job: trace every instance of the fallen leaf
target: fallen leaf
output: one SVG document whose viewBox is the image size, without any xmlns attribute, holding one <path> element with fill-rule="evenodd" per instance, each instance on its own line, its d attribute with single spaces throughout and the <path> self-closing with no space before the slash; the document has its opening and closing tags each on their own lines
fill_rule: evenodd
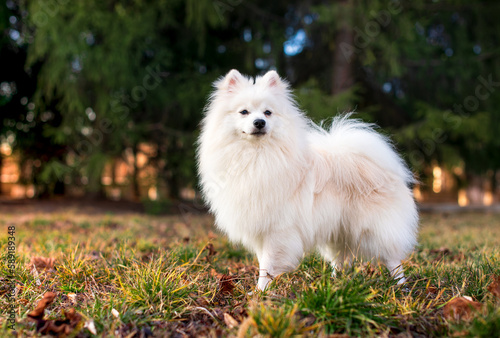
<svg viewBox="0 0 500 338">
<path fill-rule="evenodd" d="M 83 317 L 72 308 L 64 312 L 65 319 L 51 320 L 47 320 L 45 324 L 42 328 L 38 330 L 39 333 L 44 334 L 50 334 L 59 336 L 68 335 L 74 331 L 75 329 L 79 329 L 79 325 Z"/>
<path fill-rule="evenodd" d="M 239 303 L 241 304 L 234 305 L 234 309 L 232 310 L 233 316 L 237 317 L 236 318 L 241 320 L 247 316 L 247 312 L 245 308 L 243 307 L 243 303 Z"/>
<path fill-rule="evenodd" d="M 222 273 L 219 277 L 219 293 L 223 295 L 232 295 L 235 287 L 233 280 L 233 277 L 223 274 Z"/>
<path fill-rule="evenodd" d="M 465 254 L 463 252 L 459 252 L 458 254 L 453 256 L 452 259 L 453 261 L 457 261 L 460 262 L 464 260 L 465 258 Z"/>
<path fill-rule="evenodd" d="M 433 261 L 440 261 L 442 260 L 447 256 L 451 254 L 451 250 L 445 247 L 442 247 L 438 249 L 434 249 L 430 250 L 430 254 L 432 254 L 436 255 L 436 256 Z"/>
<path fill-rule="evenodd" d="M 446 256 L 447 260 L 453 261 L 457 261 L 459 262 L 465 259 L 465 253 L 461 252 L 456 253 L 458 254 L 452 255 L 452 251 L 448 248 L 444 247 L 442 247 L 438 249 L 434 249 L 430 250 L 431 255 L 432 254 L 437 255 L 434 261 L 440 261 L 444 259 Z"/>
<path fill-rule="evenodd" d="M 11 292 L 12 290 L 10 284 L 10 280 L 6 278 L 0 277 L 0 296 L 2 296 L 8 292 Z"/>
<path fill-rule="evenodd" d="M 474 312 L 476 312 L 482 309 L 482 304 L 478 302 L 473 301 L 471 297 L 458 297 L 453 299 L 446 304 L 443 309 L 443 314 L 446 319 L 458 321 L 459 320 L 470 320 L 472 317 Z"/>
<path fill-rule="evenodd" d="M 226 313 L 224 313 L 224 321 L 227 326 L 231 329 L 235 327 L 239 326 L 239 324 L 237 320 L 233 318 L 230 314 Z"/>
<path fill-rule="evenodd" d="M 500 276 L 495 276 L 494 281 L 487 287 L 488 291 L 492 293 L 496 298 L 500 299 Z"/>
<path fill-rule="evenodd" d="M 208 252 L 207 256 L 205 257 L 208 263 L 209 261 L 210 263 L 210 257 L 214 256 L 218 253 L 217 252 L 214 247 L 212 243 L 208 243 L 204 249 L 205 250 L 209 251 Z"/>
<path fill-rule="evenodd" d="M 437 254 L 446 255 L 451 253 L 451 251 L 450 249 L 445 247 L 442 247 L 438 249 L 434 249 L 430 250 L 430 253 L 433 254 Z"/>
<path fill-rule="evenodd" d="M 434 286 L 430 285 L 426 288 L 426 293 L 430 295 L 434 295 L 438 294 L 439 290 Z"/>
<path fill-rule="evenodd" d="M 82 316 L 77 312 L 76 312 L 74 308 L 70 308 L 68 311 L 64 311 L 64 315 L 66 318 L 66 319 L 73 328 L 82 320 Z"/>
<path fill-rule="evenodd" d="M 43 297 L 38 303 L 35 309 L 28 314 L 28 318 L 29 317 L 35 320 L 40 319 L 42 319 L 44 315 L 44 312 L 48 305 L 50 305 L 55 298 L 56 294 L 52 292 L 46 292 Z"/>
<path fill-rule="evenodd" d="M 79 329 L 79 325 L 83 317 L 72 308 L 67 311 L 63 312 L 65 319 L 48 320 L 44 319 L 44 312 L 48 305 L 54 301 L 56 294 L 52 292 L 46 292 L 43 297 L 38 303 L 36 308 L 28 314 L 28 318 L 36 322 L 36 329 L 38 333 L 55 335 L 59 337 L 68 335 L 76 329 Z"/>
<path fill-rule="evenodd" d="M 55 258 L 37 257 L 32 257 L 28 266 L 33 267 L 39 272 L 43 271 L 44 270 L 54 270 Z"/>
</svg>

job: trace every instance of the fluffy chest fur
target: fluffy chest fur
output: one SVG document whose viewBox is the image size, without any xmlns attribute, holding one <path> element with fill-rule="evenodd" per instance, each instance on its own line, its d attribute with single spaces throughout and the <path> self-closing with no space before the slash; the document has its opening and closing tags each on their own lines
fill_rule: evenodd
<svg viewBox="0 0 500 338">
<path fill-rule="evenodd" d="M 294 213 L 290 208 L 290 200 L 295 197 L 307 179 L 309 162 L 306 156 L 288 146 L 276 147 L 249 144 L 247 140 L 241 140 L 211 151 L 205 162 L 202 184 L 205 195 L 216 218 L 217 225 L 234 240 L 241 240 L 242 234 L 258 236 L 271 228 L 278 229 L 286 223 L 286 219 L 292 217 Z"/>
</svg>

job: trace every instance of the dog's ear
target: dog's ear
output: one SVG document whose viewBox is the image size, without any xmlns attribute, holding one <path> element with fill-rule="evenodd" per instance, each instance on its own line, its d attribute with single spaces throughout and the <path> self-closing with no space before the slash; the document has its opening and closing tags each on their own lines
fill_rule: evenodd
<svg viewBox="0 0 500 338">
<path fill-rule="evenodd" d="M 273 70 L 269 71 L 264 75 L 262 79 L 265 84 L 270 87 L 281 87 L 282 85 L 282 81 L 279 76 L 277 72 Z"/>
<path fill-rule="evenodd" d="M 218 86 L 217 87 L 222 90 L 225 90 L 229 92 L 234 92 L 241 83 L 243 83 L 244 78 L 236 69 L 232 69 L 232 70 L 228 72 L 226 76 L 220 81 Z"/>
</svg>

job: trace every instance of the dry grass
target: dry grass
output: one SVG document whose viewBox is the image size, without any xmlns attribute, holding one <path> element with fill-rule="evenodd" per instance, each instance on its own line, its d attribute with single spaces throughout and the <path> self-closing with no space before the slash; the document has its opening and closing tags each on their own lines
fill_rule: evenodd
<svg viewBox="0 0 500 338">
<path fill-rule="evenodd" d="M 500 216 L 479 214 L 422 215 L 420 245 L 405 264 L 409 280 L 403 288 L 396 286 L 385 268 L 359 262 L 332 280 L 328 266 L 315 255 L 307 256 L 295 272 L 283 275 L 276 279 L 267 293 L 250 295 L 256 282 L 257 260 L 244 249 L 231 244 L 214 230 L 211 217 L 202 215 L 192 216 L 99 215 L 95 216 L 71 212 L 50 214 L 4 214 L 2 219 L 0 275 L 4 282 L 8 280 L 7 253 L 8 226 L 15 225 L 17 263 L 13 279 L 16 286 L 15 307 L 17 332 L 22 336 L 37 335 L 34 323 L 26 318 L 46 291 L 56 292 L 57 296 L 48 309 L 47 318 L 60 318 L 63 309 L 73 308 L 84 317 L 79 329 L 81 335 L 91 333 L 82 323 L 94 321 L 98 336 L 165 336 L 228 336 L 289 336 L 293 335 L 314 336 L 336 333 L 352 336 L 391 336 L 403 333 L 428 336 L 468 335 L 489 337 L 500 332 L 499 302 L 487 288 L 500 271 Z M 468 296 L 483 304 L 485 310 L 474 314 L 469 321 L 446 320 L 443 316 L 443 306 L 457 296 Z M 7 333 L 8 288 L 2 287 L 0 301 L 0 333 Z"/>
</svg>

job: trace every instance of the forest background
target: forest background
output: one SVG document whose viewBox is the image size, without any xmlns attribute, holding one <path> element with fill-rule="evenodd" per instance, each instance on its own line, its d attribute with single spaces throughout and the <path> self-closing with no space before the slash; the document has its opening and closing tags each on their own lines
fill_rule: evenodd
<svg viewBox="0 0 500 338">
<path fill-rule="evenodd" d="M 425 189 L 432 189 L 436 166 L 442 168 L 454 179 L 456 190 L 476 184 L 494 191 L 498 190 L 500 159 L 500 71 L 500 2 L 492 0 L 405 1 L 321 0 L 296 1 L 226 0 L 106 0 L 71 1 L 64 0 L 10 1 L 0 4 L 0 132 L 2 159 L 14 155 L 19 166 L 18 183 L 32 187 L 32 198 L 65 194 L 75 189 L 85 196 L 109 196 L 107 188 L 125 184 L 116 180 L 116 166 L 120 161 L 128 165 L 125 181 L 132 199 L 141 199 L 148 195 L 158 199 L 178 200 L 185 188 L 196 189 L 195 144 L 204 107 L 213 82 L 232 68 L 253 76 L 275 69 L 290 82 L 300 105 L 316 123 L 340 113 L 355 110 L 360 119 L 378 124 L 383 132 L 391 136 Z"/>
</svg>

